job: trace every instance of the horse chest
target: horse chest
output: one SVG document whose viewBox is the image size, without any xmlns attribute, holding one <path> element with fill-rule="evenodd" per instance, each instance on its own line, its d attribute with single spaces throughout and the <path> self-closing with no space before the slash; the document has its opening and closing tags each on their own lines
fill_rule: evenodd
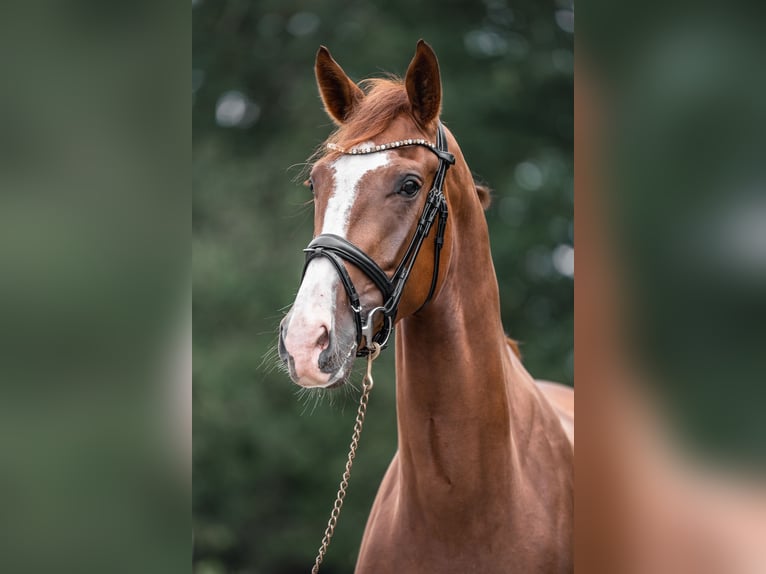
<svg viewBox="0 0 766 574">
<path fill-rule="evenodd" d="M 464 507 L 452 503 L 446 494 L 430 500 L 441 507 L 437 513 L 421 509 L 409 499 L 402 484 L 397 452 L 384 478 L 373 506 L 365 531 L 356 568 L 356 574 L 375 574 L 480 573 L 484 574 L 518 572 L 523 573 L 558 573 L 571 572 L 571 524 L 561 520 L 562 512 L 550 512 L 544 501 L 514 501 L 510 492 L 504 501 L 492 500 L 492 504 L 484 507 L 480 515 L 466 516 Z"/>
</svg>

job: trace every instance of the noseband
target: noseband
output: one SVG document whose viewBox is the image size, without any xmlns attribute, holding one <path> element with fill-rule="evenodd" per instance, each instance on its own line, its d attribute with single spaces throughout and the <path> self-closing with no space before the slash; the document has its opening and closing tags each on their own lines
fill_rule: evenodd
<svg viewBox="0 0 766 574">
<path fill-rule="evenodd" d="M 443 244 L 448 212 L 443 186 L 448 167 L 455 163 L 454 155 L 449 153 L 443 126 L 438 123 L 436 145 L 422 139 L 409 139 L 391 143 L 358 148 L 347 151 L 333 144 L 328 144 L 328 148 L 349 155 L 368 154 L 406 146 L 419 145 L 427 148 L 438 156 L 439 164 L 422 213 L 413 236 L 402 259 L 391 278 L 366 253 L 344 238 L 333 234 L 319 234 L 305 249 L 306 259 L 303 271 L 304 276 L 309 263 L 317 257 L 326 257 L 338 273 L 349 300 L 355 323 L 357 339 L 357 356 L 367 356 L 371 351 L 372 343 L 385 347 L 393 328 L 393 324 L 406 282 L 422 245 L 434 222 L 438 218 L 435 238 L 433 275 L 428 295 L 419 310 L 432 299 L 438 279 L 440 254 Z M 359 297 L 344 263 L 344 259 L 356 266 L 374 283 L 383 296 L 383 305 L 373 308 L 364 318 Z M 382 312 L 384 320 L 381 329 L 374 333 L 374 315 Z"/>
</svg>

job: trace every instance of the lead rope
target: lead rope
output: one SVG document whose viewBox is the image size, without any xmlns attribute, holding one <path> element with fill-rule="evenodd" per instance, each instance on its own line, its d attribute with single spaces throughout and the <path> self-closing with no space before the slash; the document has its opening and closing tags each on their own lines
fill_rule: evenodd
<svg viewBox="0 0 766 574">
<path fill-rule="evenodd" d="M 377 343 L 372 343 L 372 350 L 367 356 L 367 367 L 365 376 L 362 383 L 362 393 L 353 430 L 348 456 L 344 471 L 330 516 L 311 574 L 317 574 L 325 556 L 336 527 L 346 494 L 349 483 L 350 476 L 365 418 L 369 399 L 369 395 L 374 385 L 372 374 L 372 362 L 380 355 L 381 346 Z"/>
</svg>

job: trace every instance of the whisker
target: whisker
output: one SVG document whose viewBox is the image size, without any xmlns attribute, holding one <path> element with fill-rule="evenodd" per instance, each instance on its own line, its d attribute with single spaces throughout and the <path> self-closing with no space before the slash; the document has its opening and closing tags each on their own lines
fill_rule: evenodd
<svg viewBox="0 0 766 574">
<path fill-rule="evenodd" d="M 260 363 L 257 368 L 257 370 L 262 370 L 267 374 L 279 371 L 289 376 L 289 370 L 279 356 L 278 347 L 278 343 L 274 343 L 267 348 L 263 355 Z"/>
<path fill-rule="evenodd" d="M 313 393 L 314 399 L 314 403 L 313 407 L 311 411 L 311 415 L 313 415 L 322 398 L 323 398 L 324 392 L 323 394 L 324 389 L 315 389 L 315 392 Z"/>
<path fill-rule="evenodd" d="M 301 416 L 305 416 L 311 397 L 311 393 L 310 389 L 299 387 L 296 393 L 299 401 L 304 404 L 299 415 Z"/>
<path fill-rule="evenodd" d="M 296 208 L 294 212 L 283 216 L 286 219 L 292 219 L 305 216 L 311 212 L 313 207 L 314 201 L 313 197 L 300 203 L 291 203 L 291 206 Z"/>
<path fill-rule="evenodd" d="M 302 169 L 298 173 L 293 180 L 295 182 L 299 182 L 299 180 L 304 179 L 302 176 L 305 172 L 307 168 L 313 164 L 313 162 L 306 161 L 302 162 L 298 162 L 291 165 L 287 167 L 285 171 L 288 172 L 293 170 L 299 167 Z"/>
</svg>

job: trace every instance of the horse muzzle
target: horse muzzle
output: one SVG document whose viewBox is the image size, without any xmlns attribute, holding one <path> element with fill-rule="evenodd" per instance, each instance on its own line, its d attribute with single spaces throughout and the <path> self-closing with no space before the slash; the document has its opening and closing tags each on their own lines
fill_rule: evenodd
<svg viewBox="0 0 766 574">
<path fill-rule="evenodd" d="M 328 322 L 298 316 L 294 318 L 290 312 L 280 324 L 278 350 L 280 358 L 287 368 L 291 378 L 298 385 L 307 388 L 329 388 L 342 385 L 350 372 L 355 355 L 356 347 L 352 336 L 345 336 Z"/>
</svg>

